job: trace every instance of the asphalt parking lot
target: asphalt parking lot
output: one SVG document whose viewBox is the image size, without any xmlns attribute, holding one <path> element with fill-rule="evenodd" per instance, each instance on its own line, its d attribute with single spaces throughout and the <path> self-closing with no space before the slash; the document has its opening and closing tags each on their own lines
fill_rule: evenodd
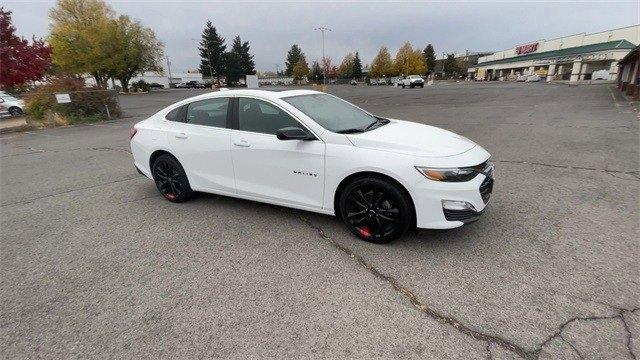
<svg viewBox="0 0 640 360">
<path fill-rule="evenodd" d="M 634 359 L 640 356 L 639 150 L 638 106 L 621 99 L 611 85 L 569 87 L 565 85 L 507 83 L 439 84 L 424 89 L 336 86 L 329 91 L 380 115 L 436 125 L 464 135 L 485 147 L 494 157 L 497 180 L 490 206 L 480 221 L 451 231 L 417 231 L 389 245 L 374 245 L 357 240 L 333 217 L 206 194 L 182 205 L 163 201 L 151 181 L 135 173 L 128 147 L 129 126 L 174 101 L 203 92 L 187 90 L 125 96 L 119 100 L 128 118 L 106 123 L 2 135 L 0 171 L 0 357 L 9 358 L 447 358 L 466 359 L 559 358 Z"/>
</svg>

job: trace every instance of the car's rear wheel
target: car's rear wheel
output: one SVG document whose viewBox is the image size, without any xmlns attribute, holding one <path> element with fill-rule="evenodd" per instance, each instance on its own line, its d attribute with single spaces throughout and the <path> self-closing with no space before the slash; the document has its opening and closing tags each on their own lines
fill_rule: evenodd
<svg viewBox="0 0 640 360">
<path fill-rule="evenodd" d="M 159 191 L 167 200 L 174 202 L 182 202 L 191 198 L 194 192 L 191 188 L 183 168 L 176 158 L 168 154 L 165 154 L 158 157 L 154 162 L 152 171 L 154 180 Z"/>
<path fill-rule="evenodd" d="M 375 177 L 367 177 L 358 179 L 348 184 L 341 193 L 339 205 L 342 219 L 349 230 L 363 240 L 375 243 L 387 243 L 401 237 L 410 226 L 413 215 L 411 203 L 407 196 L 398 186 L 384 179 Z"/>
</svg>

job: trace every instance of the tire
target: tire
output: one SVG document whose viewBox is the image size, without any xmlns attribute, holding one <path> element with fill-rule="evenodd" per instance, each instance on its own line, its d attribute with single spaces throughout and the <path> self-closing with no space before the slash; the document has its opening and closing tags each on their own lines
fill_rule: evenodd
<svg viewBox="0 0 640 360">
<path fill-rule="evenodd" d="M 8 110 L 11 116 L 19 116 L 23 114 L 23 112 L 21 108 L 17 107 L 12 107 L 8 109 Z"/>
<path fill-rule="evenodd" d="M 415 86 L 416 85 L 412 84 L 411 83 L 410 88 L 414 88 Z"/>
<path fill-rule="evenodd" d="M 421 87 L 419 88 L 424 88 L 424 84 L 423 84 L 419 86 Z"/>
<path fill-rule="evenodd" d="M 154 162 L 152 169 L 152 174 L 158 190 L 164 198 L 172 202 L 178 203 L 183 202 L 191 198 L 194 193 L 191 188 L 183 168 L 177 159 L 171 155 L 165 154 L 158 157 Z"/>
<path fill-rule="evenodd" d="M 374 177 L 366 177 L 354 180 L 345 187 L 341 194 L 339 202 L 340 215 L 347 228 L 355 235 L 361 239 L 370 242 L 380 244 L 387 243 L 397 239 L 405 233 L 412 223 L 413 210 L 409 197 L 398 186 L 385 179 Z"/>
<path fill-rule="evenodd" d="M 402 84 L 402 88 L 404 89 L 405 88 L 405 84 Z"/>
</svg>

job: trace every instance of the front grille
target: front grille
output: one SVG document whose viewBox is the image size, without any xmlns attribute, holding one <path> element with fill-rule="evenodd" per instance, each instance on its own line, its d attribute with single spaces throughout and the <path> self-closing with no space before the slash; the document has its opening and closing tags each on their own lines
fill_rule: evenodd
<svg viewBox="0 0 640 360">
<path fill-rule="evenodd" d="M 478 219 L 481 213 L 470 210 L 455 210 L 443 209 L 444 215 L 446 220 L 451 221 L 455 221 L 470 222 Z"/>
<path fill-rule="evenodd" d="M 481 184 L 479 189 L 483 202 L 486 204 L 488 201 L 492 192 L 494 183 L 494 179 L 491 177 L 486 177 L 484 181 Z"/>
</svg>

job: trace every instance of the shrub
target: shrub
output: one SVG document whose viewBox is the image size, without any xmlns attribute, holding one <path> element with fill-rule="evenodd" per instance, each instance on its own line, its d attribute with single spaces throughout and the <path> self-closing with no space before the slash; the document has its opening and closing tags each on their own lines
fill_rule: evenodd
<svg viewBox="0 0 640 360">
<path fill-rule="evenodd" d="M 121 115 L 116 92 L 97 88 L 87 88 L 82 78 L 64 76 L 55 78 L 49 83 L 39 87 L 25 97 L 26 109 L 27 116 L 31 119 L 51 125 L 70 124 L 105 120 L 111 117 L 117 117 Z M 71 103 L 57 104 L 55 93 L 66 93 L 70 95 Z"/>
<path fill-rule="evenodd" d="M 133 91 L 138 92 L 148 92 L 150 89 L 150 85 L 147 83 L 142 79 L 138 81 L 133 83 L 131 86 L 132 86 Z"/>
</svg>

